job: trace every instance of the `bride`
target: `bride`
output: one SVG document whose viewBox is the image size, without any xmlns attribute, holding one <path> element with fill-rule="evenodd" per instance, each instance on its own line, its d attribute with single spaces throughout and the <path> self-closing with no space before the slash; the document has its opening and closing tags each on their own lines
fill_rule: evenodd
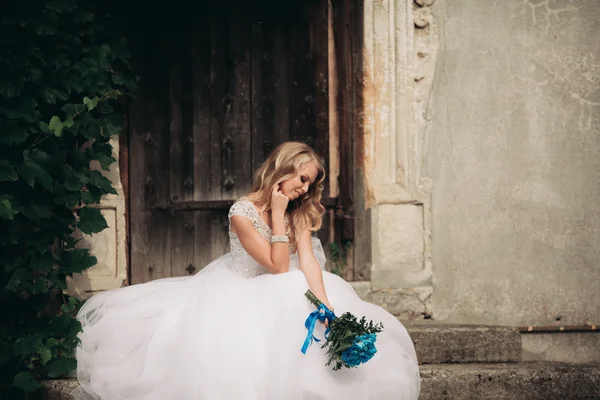
<svg viewBox="0 0 600 400">
<path fill-rule="evenodd" d="M 86 302 L 77 315 L 83 327 L 76 355 L 78 361 L 77 376 L 81 386 L 75 396 L 79 398 L 110 400 L 138 399 L 143 400 L 216 400 L 417 399 L 420 391 L 420 376 L 413 344 L 404 327 L 396 318 L 378 306 L 362 301 L 346 281 L 323 270 L 325 259 L 320 242 L 310 234 L 319 229 L 324 209 L 320 203 L 325 173 L 321 160 L 309 146 L 296 142 L 288 142 L 278 146 L 257 171 L 249 194 L 235 203 L 229 211 L 231 252 L 213 261 L 194 276 L 163 279 L 99 293 Z M 384 329 L 377 337 L 377 354 L 368 362 L 356 368 L 333 371 L 320 344 L 313 344 L 304 355 L 300 350 L 307 334 L 304 324 L 306 317 L 315 309 L 303 295 L 309 288 L 326 306 L 340 315 L 347 311 L 357 316 L 383 323 Z M 323 338 L 325 326 L 319 324 L 314 335 Z"/>
</svg>

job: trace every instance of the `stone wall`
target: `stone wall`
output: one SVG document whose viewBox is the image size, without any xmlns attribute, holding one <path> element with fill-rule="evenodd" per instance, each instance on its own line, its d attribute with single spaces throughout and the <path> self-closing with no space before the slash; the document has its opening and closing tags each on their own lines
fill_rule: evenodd
<svg viewBox="0 0 600 400">
<path fill-rule="evenodd" d="M 465 0 L 438 0 L 431 8 L 439 26 L 440 51 L 437 60 L 431 112 L 432 122 L 426 133 L 424 164 L 426 174 L 432 181 L 431 225 L 434 286 L 431 306 L 434 318 L 456 322 L 517 325 L 554 324 L 558 318 L 563 325 L 600 321 L 600 302 L 596 301 L 600 275 L 600 40 L 600 2 L 585 0 L 513 0 L 491 1 Z"/>
</svg>

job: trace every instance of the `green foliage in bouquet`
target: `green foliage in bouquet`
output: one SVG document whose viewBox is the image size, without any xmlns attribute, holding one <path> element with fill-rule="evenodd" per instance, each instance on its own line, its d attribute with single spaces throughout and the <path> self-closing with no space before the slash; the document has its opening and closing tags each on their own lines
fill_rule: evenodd
<svg viewBox="0 0 600 400">
<path fill-rule="evenodd" d="M 96 258 L 79 241 L 75 233 L 96 234 L 108 226 L 98 206 L 103 195 L 117 193 L 104 173 L 115 160 L 110 139 L 121 132 L 124 107 L 122 95 L 134 91 L 136 79 L 132 74 L 127 42 L 120 34 L 106 2 L 79 0 L 13 0 L 4 5 L 0 19 L 0 354 L 0 399 L 24 398 L 40 388 L 39 379 L 63 376 L 76 367 L 73 355 L 81 325 L 73 318 L 79 304 L 77 299 L 65 295 L 67 277 L 96 265 Z"/>
<path fill-rule="evenodd" d="M 365 339 L 373 338 L 373 345 L 374 341 L 373 336 L 366 336 L 368 335 L 379 333 L 384 329 L 382 323 L 374 324 L 372 320 L 367 323 L 365 316 L 358 321 L 356 316 L 347 312 L 330 322 L 330 331 L 326 341 L 321 348 L 327 348 L 328 361 L 326 365 L 328 366 L 335 362 L 333 370 L 338 370 L 343 367 L 349 368 L 356 367 L 361 363 L 369 361 L 365 358 L 374 354 L 365 354 L 363 359 L 360 358 L 354 362 L 351 357 L 345 355 L 353 351 L 352 347 L 357 345 L 357 338 L 366 337 Z"/>
<path fill-rule="evenodd" d="M 375 324 L 371 321 L 367 322 L 365 316 L 358 320 L 357 317 L 348 312 L 344 313 L 339 318 L 327 310 L 331 315 L 329 323 L 329 331 L 327 335 L 327 339 L 321 348 L 327 349 L 328 363 L 327 361 L 326 366 L 334 364 L 333 371 L 343 368 L 352 368 L 368 361 L 372 358 L 376 351 L 375 345 L 376 335 L 383 330 L 383 324 L 379 323 Z M 318 308 L 326 308 L 318 298 L 309 290 L 304 294 L 314 306 Z"/>
</svg>

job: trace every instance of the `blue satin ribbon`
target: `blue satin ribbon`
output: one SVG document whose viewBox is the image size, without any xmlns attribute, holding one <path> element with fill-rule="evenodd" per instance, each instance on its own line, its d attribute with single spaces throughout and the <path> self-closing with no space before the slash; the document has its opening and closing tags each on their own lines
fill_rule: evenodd
<svg viewBox="0 0 600 400">
<path fill-rule="evenodd" d="M 320 304 L 317 310 L 316 310 L 309 315 L 305 322 L 305 326 L 307 329 L 308 333 L 302 348 L 302 353 L 305 354 L 308 348 L 312 343 L 312 341 L 320 342 L 320 340 L 314 336 L 314 330 L 317 320 L 323 323 L 327 320 L 329 321 L 329 325 L 335 318 L 335 314 L 327 308 L 324 304 Z M 329 326 L 325 332 L 325 339 L 327 339 L 327 336 L 330 330 Z"/>
</svg>

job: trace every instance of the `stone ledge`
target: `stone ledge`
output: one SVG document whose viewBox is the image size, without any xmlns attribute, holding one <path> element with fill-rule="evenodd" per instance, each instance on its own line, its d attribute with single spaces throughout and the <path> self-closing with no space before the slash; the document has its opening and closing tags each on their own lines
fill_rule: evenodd
<svg viewBox="0 0 600 400">
<path fill-rule="evenodd" d="M 468 364 L 424 365 L 420 366 L 422 387 L 420 400 L 442 400 L 446 399 L 459 400 L 524 400 L 600 399 L 600 364 L 578 365 L 555 363 L 529 363 L 501 364 Z M 70 393 L 79 386 L 75 379 L 44 381 L 44 400 L 72 400 Z"/>
<path fill-rule="evenodd" d="M 560 333 L 527 333 L 522 335 L 523 351 L 523 361 L 546 361 L 576 363 L 600 363 L 600 332 L 562 332 Z"/>
<path fill-rule="evenodd" d="M 422 386 L 420 400 L 441 400 L 445 399 L 460 400 L 475 400 L 479 399 L 492 400 L 554 400 L 577 399 L 600 399 L 600 364 L 579 365 L 556 363 L 519 363 L 517 364 L 478 364 L 424 365 L 420 367 L 421 372 Z"/>
<path fill-rule="evenodd" d="M 432 292 L 432 287 L 421 287 L 406 289 L 397 289 L 373 290 L 370 281 L 363 281 L 361 282 L 349 282 L 362 300 L 381 306 L 393 315 L 406 320 L 422 319 L 426 316 L 430 316 L 430 300 Z"/>
<path fill-rule="evenodd" d="M 461 325 L 427 321 L 413 322 L 403 322 L 415 344 L 419 364 L 472 363 L 520 362 L 522 351 L 521 336 L 517 329 L 508 327 L 492 326 Z"/>
</svg>

